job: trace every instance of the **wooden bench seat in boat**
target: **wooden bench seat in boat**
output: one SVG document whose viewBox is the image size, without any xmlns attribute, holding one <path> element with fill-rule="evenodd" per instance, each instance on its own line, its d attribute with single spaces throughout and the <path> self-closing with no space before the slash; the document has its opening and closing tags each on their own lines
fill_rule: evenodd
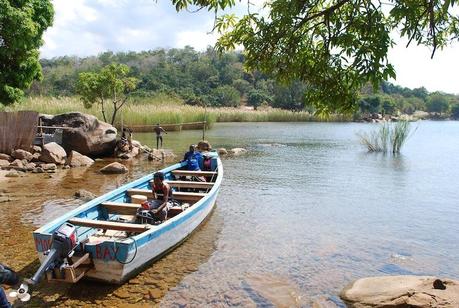
<svg viewBox="0 0 459 308">
<path fill-rule="evenodd" d="M 180 170 L 174 170 L 173 169 L 172 174 L 180 176 L 212 176 L 217 175 L 217 172 L 213 171 L 198 171 Z"/>
<path fill-rule="evenodd" d="M 77 218 L 72 218 L 67 221 L 76 226 L 82 226 L 86 227 L 113 230 L 140 233 L 150 229 L 150 226 L 145 224 L 138 224 L 126 223 L 107 221 L 96 220 Z"/>
<path fill-rule="evenodd" d="M 210 182 L 189 181 L 172 181 L 166 180 L 168 181 L 164 181 L 164 182 L 169 184 L 171 187 L 182 188 L 200 188 L 204 189 L 211 188 L 213 187 L 214 183 Z M 153 181 L 151 181 L 150 182 L 153 186 Z"/>
<path fill-rule="evenodd" d="M 131 203 L 113 202 L 104 202 L 100 204 L 105 208 L 106 208 L 109 213 L 113 213 L 125 215 L 135 215 L 135 214 L 140 206 L 140 204 Z"/>
<path fill-rule="evenodd" d="M 204 193 L 184 192 L 173 192 L 172 194 L 172 198 L 176 200 L 185 201 L 197 201 L 206 196 L 208 194 Z M 127 191 L 128 195 L 135 195 L 135 194 L 148 196 L 146 197 L 150 198 L 153 198 L 153 194 L 151 190 L 147 189 L 130 189 L 128 190 Z"/>
<path fill-rule="evenodd" d="M 104 202 L 100 204 L 107 209 L 110 214 L 131 215 L 135 215 L 131 217 L 135 220 L 135 216 L 140 205 L 131 203 L 108 202 Z M 176 206 L 169 208 L 168 214 L 168 218 L 171 218 L 181 213 L 185 209 L 181 206 Z M 122 218 L 130 217 L 132 216 L 122 216 Z"/>
</svg>

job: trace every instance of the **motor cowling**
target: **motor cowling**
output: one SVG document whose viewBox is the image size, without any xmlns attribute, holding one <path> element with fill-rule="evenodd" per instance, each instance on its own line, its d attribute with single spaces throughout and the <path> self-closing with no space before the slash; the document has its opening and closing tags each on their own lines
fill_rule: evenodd
<svg viewBox="0 0 459 308">
<path fill-rule="evenodd" d="M 17 297 L 21 299 L 21 301 L 28 301 L 30 298 L 30 294 L 28 293 L 29 285 L 33 285 L 37 284 L 43 275 L 48 271 L 59 267 L 64 264 L 65 259 L 71 256 L 78 243 L 77 236 L 76 227 L 68 223 L 65 223 L 56 230 L 52 235 L 51 248 L 45 253 L 46 257 L 39 268 L 31 279 L 26 279 L 20 286 L 18 290 L 10 293 L 11 298 Z"/>
</svg>

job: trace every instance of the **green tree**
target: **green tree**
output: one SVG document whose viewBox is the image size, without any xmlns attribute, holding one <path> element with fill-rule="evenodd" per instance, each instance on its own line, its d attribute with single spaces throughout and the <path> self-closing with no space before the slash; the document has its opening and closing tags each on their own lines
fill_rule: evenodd
<svg viewBox="0 0 459 308">
<path fill-rule="evenodd" d="M 99 72 L 88 72 L 80 73 L 77 86 L 77 90 L 85 107 L 90 109 L 95 104 L 100 105 L 102 115 L 105 122 L 107 122 L 106 111 L 106 105 L 111 103 L 113 108 L 110 122 L 113 126 L 115 122 L 116 116 L 119 110 L 124 106 L 128 99 L 130 93 L 135 90 L 139 80 L 133 77 L 128 77 L 129 71 L 129 67 L 123 64 L 112 63 L 112 64 L 106 66 Z"/>
<path fill-rule="evenodd" d="M 459 119 L 459 104 L 453 104 L 451 107 L 451 114 L 454 119 Z"/>
<path fill-rule="evenodd" d="M 236 89 L 232 87 L 227 85 L 223 85 L 212 90 L 210 94 L 207 99 L 206 103 L 209 102 L 211 106 L 224 107 L 236 107 L 240 105 L 240 94 Z"/>
<path fill-rule="evenodd" d="M 39 61 L 39 47 L 43 44 L 42 37 L 45 30 L 52 24 L 54 12 L 51 2 L 48 0 L 0 0 L 0 103 L 9 104 L 16 102 L 23 96 L 25 90 L 29 88 L 33 81 L 42 78 L 41 67 Z"/>
<path fill-rule="evenodd" d="M 445 95 L 439 94 L 440 93 L 437 93 L 430 95 L 427 100 L 427 111 L 430 112 L 443 113 L 448 111 L 449 107 L 449 105 Z"/>
<path fill-rule="evenodd" d="M 377 113 L 381 112 L 381 97 L 378 95 L 370 95 L 372 96 L 365 97 L 361 99 L 359 103 L 360 107 L 360 110 L 365 113 Z"/>
<path fill-rule="evenodd" d="M 218 16 L 214 28 L 222 34 L 216 46 L 219 51 L 232 49 L 241 44 L 244 48 L 245 64 L 247 68 L 271 74 L 278 80 L 286 83 L 297 79 L 307 84 L 306 101 L 313 104 L 319 113 L 327 114 L 333 111 L 344 112 L 354 110 L 358 105 L 358 92 L 368 81 L 376 88 L 382 81 L 395 76 L 395 72 L 387 57 L 389 48 L 394 45 L 393 34 L 397 32 L 411 43 L 433 47 L 432 57 L 437 49 L 445 46 L 459 35 L 458 18 L 455 13 L 457 1 L 445 0 L 417 1 L 394 0 L 387 2 L 380 0 L 274 0 L 265 2 L 264 12 L 260 14 L 250 12 L 241 18 L 237 18 L 234 14 L 229 14 Z M 236 4 L 234 0 L 172 0 L 177 10 L 185 9 L 190 5 L 196 5 L 214 10 L 216 14 Z"/>
<path fill-rule="evenodd" d="M 254 107 L 255 111 L 263 102 L 267 102 L 271 101 L 271 99 L 268 94 L 263 91 L 259 89 L 254 89 L 250 91 L 247 96 L 247 101 L 249 105 Z"/>
<path fill-rule="evenodd" d="M 382 111 L 386 114 L 392 115 L 395 111 L 396 109 L 396 105 L 394 101 L 389 97 L 385 97 L 382 102 Z"/>
</svg>

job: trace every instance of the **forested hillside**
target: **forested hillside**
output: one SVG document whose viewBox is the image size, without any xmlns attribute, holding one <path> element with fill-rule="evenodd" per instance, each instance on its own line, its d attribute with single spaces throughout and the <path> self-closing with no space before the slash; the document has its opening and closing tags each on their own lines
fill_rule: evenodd
<svg viewBox="0 0 459 308">
<path fill-rule="evenodd" d="M 304 99 L 305 84 L 298 82 L 288 85 L 282 85 L 268 76 L 255 71 L 247 72 L 243 69 L 244 56 L 239 53 L 227 53 L 220 55 L 210 48 L 204 52 L 198 52 L 189 46 L 182 49 L 162 49 L 140 52 L 106 52 L 99 55 L 83 58 L 68 56 L 41 60 L 44 78 L 39 82 L 34 82 L 28 94 L 32 96 L 75 96 L 78 77 L 80 72 L 96 71 L 111 63 L 121 63 L 130 66 L 130 74 L 140 80 L 133 97 L 146 98 L 159 94 L 166 95 L 179 99 L 190 105 L 205 105 L 215 107 L 237 107 L 243 104 L 257 107 L 263 104 L 278 108 L 297 111 L 302 110 L 314 111 Z M 392 114 L 400 112 L 410 114 L 417 110 L 421 110 L 446 115 L 453 113 L 457 118 L 459 114 L 459 96 L 442 93 L 430 93 L 424 88 L 408 89 L 385 82 L 376 93 L 370 85 L 361 90 L 359 106 L 362 113 L 381 113 Z"/>
</svg>

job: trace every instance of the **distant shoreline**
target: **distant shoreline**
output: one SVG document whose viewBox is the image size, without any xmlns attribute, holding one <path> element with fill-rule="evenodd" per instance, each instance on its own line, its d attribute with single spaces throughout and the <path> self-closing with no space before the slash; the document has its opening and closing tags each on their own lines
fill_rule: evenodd
<svg viewBox="0 0 459 308">
<path fill-rule="evenodd" d="M 120 113 L 114 126 L 121 127 L 121 122 L 126 126 L 135 125 L 139 126 L 160 123 L 166 125 L 174 125 L 183 123 L 200 122 L 206 121 L 210 128 L 214 123 L 227 122 L 365 122 L 382 122 L 382 114 L 364 115 L 360 114 L 348 115 L 333 114 L 326 118 L 320 118 L 306 111 L 293 111 L 261 106 L 257 111 L 245 106 L 238 108 L 223 107 L 219 108 L 207 108 L 188 105 L 175 101 L 158 101 L 152 100 L 151 102 L 131 103 L 125 106 Z M 91 114 L 103 121 L 101 113 L 95 106 L 87 110 L 77 97 L 64 97 L 60 98 L 48 97 L 29 97 L 24 102 L 5 108 L 6 111 L 33 110 L 43 114 L 58 114 L 70 112 L 79 112 Z M 417 111 L 412 115 L 391 116 L 395 120 L 404 119 L 415 121 L 419 119 L 438 120 L 452 120 L 448 118 L 444 118 L 440 115 Z M 105 112 L 110 113 L 110 108 Z M 191 127 L 182 129 L 194 129 Z"/>
</svg>

